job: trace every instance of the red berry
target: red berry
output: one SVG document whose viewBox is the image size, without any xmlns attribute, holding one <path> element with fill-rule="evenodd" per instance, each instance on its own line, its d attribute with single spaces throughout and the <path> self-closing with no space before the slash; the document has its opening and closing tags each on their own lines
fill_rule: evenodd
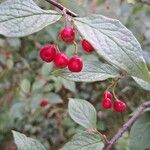
<svg viewBox="0 0 150 150">
<path fill-rule="evenodd" d="M 72 72 L 80 72 L 82 70 L 83 66 L 83 61 L 81 60 L 82 59 L 77 56 L 74 56 L 69 60 L 68 65 L 68 69 Z"/>
<path fill-rule="evenodd" d="M 123 102 L 117 99 L 114 101 L 114 103 L 113 107 L 116 112 L 124 112 L 126 109 L 126 104 Z"/>
<path fill-rule="evenodd" d="M 108 98 L 107 98 L 103 100 L 102 103 L 103 108 L 108 109 L 110 109 L 112 106 L 112 101 Z"/>
<path fill-rule="evenodd" d="M 57 53 L 54 59 L 54 63 L 57 68 L 63 68 L 67 67 L 68 63 L 68 57 L 62 52 L 58 52 L 60 53 Z"/>
<path fill-rule="evenodd" d="M 103 99 L 110 98 L 108 99 L 112 100 L 112 96 L 111 92 L 107 91 L 106 90 L 103 94 Z"/>
<path fill-rule="evenodd" d="M 82 42 L 82 47 L 86 52 L 90 52 L 94 51 L 94 47 L 85 39 L 83 39 Z"/>
<path fill-rule="evenodd" d="M 41 49 L 39 54 L 42 60 L 46 62 L 51 62 L 54 58 L 56 54 L 56 47 L 55 49 L 54 45 L 50 44 L 45 45 L 42 49 Z"/>
<path fill-rule="evenodd" d="M 42 107 L 46 107 L 44 106 L 48 105 L 48 99 L 42 99 L 40 103 L 41 108 Z"/>
<path fill-rule="evenodd" d="M 73 42 L 75 38 L 75 30 L 71 27 L 66 27 L 60 32 L 60 36 L 63 41 L 67 43 L 73 43 Z"/>
</svg>

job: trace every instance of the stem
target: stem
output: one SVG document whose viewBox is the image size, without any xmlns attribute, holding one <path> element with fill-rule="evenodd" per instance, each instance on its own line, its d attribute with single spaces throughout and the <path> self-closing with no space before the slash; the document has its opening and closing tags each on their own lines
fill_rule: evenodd
<svg viewBox="0 0 150 150">
<path fill-rule="evenodd" d="M 58 53 L 60 52 L 60 50 L 58 46 L 58 44 L 56 45 L 55 46 Z"/>
<path fill-rule="evenodd" d="M 118 79 L 113 86 L 112 92 L 115 99 L 117 99 L 115 92 L 115 89 L 118 83 Z"/>
<path fill-rule="evenodd" d="M 66 10 L 66 14 L 70 15 L 72 17 L 78 17 L 79 15 L 73 12 L 62 5 L 54 0 L 44 0 L 48 2 L 62 11 L 65 10 Z"/>
<path fill-rule="evenodd" d="M 86 130 L 88 133 L 92 134 L 93 133 L 97 133 L 102 139 L 104 143 L 108 144 L 109 142 L 107 139 L 107 137 L 101 133 L 95 128 L 90 128 Z"/>
<path fill-rule="evenodd" d="M 109 142 L 106 136 L 107 135 L 101 134 L 98 130 L 97 132 L 105 143 L 108 144 L 109 144 Z"/>
<path fill-rule="evenodd" d="M 105 91 L 107 91 L 113 86 L 114 82 L 113 80 L 112 80 L 110 85 L 107 87 Z"/>
<path fill-rule="evenodd" d="M 68 17 L 66 12 L 66 8 L 63 9 L 65 10 L 62 10 L 65 21 L 64 20 L 65 24 L 65 27 L 69 26 L 68 25 Z"/>
<path fill-rule="evenodd" d="M 119 138 L 123 135 L 123 133 L 127 131 L 135 122 L 144 112 L 145 109 L 150 108 L 150 101 L 149 101 L 147 102 L 146 102 L 142 104 L 141 105 L 130 119 L 123 125 L 113 137 L 109 142 L 109 143 L 110 144 L 106 145 L 106 149 L 104 150 L 111 150 L 114 143 L 115 144 Z"/>
<path fill-rule="evenodd" d="M 76 56 L 77 54 L 77 43 L 74 41 L 73 43 L 75 47 L 75 51 L 74 52 Z"/>
</svg>

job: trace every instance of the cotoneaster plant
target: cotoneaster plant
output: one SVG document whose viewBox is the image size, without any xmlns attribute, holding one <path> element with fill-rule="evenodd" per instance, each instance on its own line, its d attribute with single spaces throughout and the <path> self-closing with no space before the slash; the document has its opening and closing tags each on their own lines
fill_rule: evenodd
<svg viewBox="0 0 150 150">
<path fill-rule="evenodd" d="M 112 82 L 105 91 L 101 99 L 102 109 L 112 109 L 118 113 L 123 113 L 127 108 L 126 102 L 124 100 L 120 100 L 115 92 L 115 88 L 118 82 L 127 76 L 132 78 L 140 85 L 147 90 L 150 90 L 150 78 L 150 73 L 143 58 L 141 46 L 131 32 L 122 24 L 118 20 L 112 19 L 98 14 L 94 15 L 81 17 L 54 0 L 45 0 L 59 9 L 63 13 L 59 13 L 53 10 L 43 10 L 32 0 L 7 0 L 0 4 L 0 12 L 3 12 L 3 17 L 0 18 L 0 34 L 7 37 L 23 37 L 32 34 L 41 30 L 47 26 L 58 21 L 62 17 L 64 18 L 65 26 L 61 28 L 56 38 L 62 40 L 66 45 L 75 45 L 73 57 L 69 58 L 64 52 L 59 49 L 57 42 L 52 44 L 46 43 L 40 51 L 39 55 L 42 60 L 47 63 L 54 62 L 54 70 L 53 74 L 56 74 L 66 79 L 79 82 L 92 82 L 105 80 L 109 78 L 113 78 Z M 88 150 L 111 150 L 114 145 L 122 135 L 126 131 L 131 127 L 130 144 L 132 150 L 136 149 L 138 143 L 131 144 L 134 139 L 134 134 L 139 131 L 136 125 L 144 122 L 141 121 L 136 122 L 146 109 L 150 108 L 150 101 L 143 103 L 132 116 L 118 131 L 109 141 L 106 136 L 99 132 L 97 128 L 97 113 L 95 108 L 88 101 L 80 99 L 75 99 L 69 98 L 68 110 L 69 114 L 74 121 L 86 129 L 85 131 L 79 132 L 67 143 L 62 148 L 62 150 L 77 150 L 81 149 Z M 13 130 L 14 140 L 19 150 L 29 149 L 40 150 L 45 150 L 45 147 L 37 141 Z M 99 61 L 87 61 L 83 62 L 78 51 L 76 37 L 78 34 L 81 38 L 80 43 L 84 51 L 89 53 L 94 51 L 104 59 L 107 63 L 103 63 Z M 49 104 L 47 99 L 42 99 L 40 103 L 41 108 Z M 150 146 L 149 141 L 143 145 L 147 148 Z M 144 124 L 150 123 L 147 118 Z M 148 137 L 143 135 L 144 139 Z"/>
</svg>

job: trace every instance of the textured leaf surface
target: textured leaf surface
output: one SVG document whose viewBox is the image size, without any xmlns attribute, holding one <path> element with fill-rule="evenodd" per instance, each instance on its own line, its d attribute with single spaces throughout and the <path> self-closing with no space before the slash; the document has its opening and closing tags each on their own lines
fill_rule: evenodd
<svg viewBox="0 0 150 150">
<path fill-rule="evenodd" d="M 136 121 L 136 123 L 132 126 L 130 134 L 130 150 L 145 150 L 146 148 L 150 148 L 150 111 L 148 112 L 146 112 L 140 119 Z"/>
<path fill-rule="evenodd" d="M 14 138 L 15 144 L 17 145 L 18 149 L 19 150 L 46 150 L 43 145 L 36 140 L 33 139 L 25 136 L 25 135 L 15 131 L 12 131 Z"/>
<path fill-rule="evenodd" d="M 22 119 L 25 113 L 26 113 L 25 108 L 26 110 L 25 106 L 26 107 L 24 103 L 22 102 L 17 103 L 13 104 L 11 108 L 10 109 L 9 113 L 10 119 L 14 120 L 17 119 Z"/>
<path fill-rule="evenodd" d="M 62 77 L 62 82 L 64 87 L 69 90 L 75 93 L 76 91 L 76 86 L 75 82 L 67 80 L 63 78 Z"/>
<path fill-rule="evenodd" d="M 0 34 L 1 34 L 8 37 L 20 37 L 28 35 L 33 33 L 39 31 L 48 25 L 53 23 L 60 19 L 60 15 L 55 11 L 49 10 L 43 10 L 39 7 L 36 4 L 33 0 L 8 0 L 0 4 Z"/>
<path fill-rule="evenodd" d="M 60 76 L 65 78 L 69 80 L 76 81 L 88 82 L 101 81 L 105 80 L 109 78 L 114 78 L 118 76 L 119 76 L 119 72 L 118 69 L 117 69 L 112 66 L 107 64 L 101 63 L 98 61 L 87 61 L 89 62 L 84 62 L 84 67 L 82 71 L 78 73 L 73 73 L 67 70 L 63 71 L 57 72 L 57 75 L 61 75 Z"/>
<path fill-rule="evenodd" d="M 49 93 L 47 93 L 49 94 L 44 97 L 47 98 L 51 104 L 58 104 L 63 102 L 63 101 L 59 95 L 51 92 Z"/>
<path fill-rule="evenodd" d="M 87 132 L 82 132 L 84 133 L 79 133 L 74 136 L 71 141 L 66 144 L 62 149 L 63 150 L 102 150 L 104 146 L 104 145 L 99 135 L 97 134 L 90 134 Z"/>
<path fill-rule="evenodd" d="M 143 88 L 144 89 L 150 91 L 150 82 L 147 82 L 141 79 L 134 77 L 133 78 L 137 83 L 137 84 Z"/>
<path fill-rule="evenodd" d="M 22 91 L 26 93 L 28 93 L 30 90 L 30 85 L 31 87 L 30 82 L 28 79 L 23 79 L 21 82 L 20 86 Z"/>
<path fill-rule="evenodd" d="M 79 99 L 71 99 L 70 97 L 69 102 L 69 114 L 74 121 L 82 126 L 86 128 L 96 128 L 96 123 L 97 119 L 96 112 L 95 108 L 90 103 L 85 100 Z"/>
<path fill-rule="evenodd" d="M 40 91 L 43 86 L 45 85 L 46 81 L 43 79 L 39 79 L 41 80 L 37 80 L 33 83 L 32 88 L 32 92 L 36 92 Z"/>
<path fill-rule="evenodd" d="M 144 79 L 142 80 L 150 81 L 150 75 L 148 72 L 148 70 L 142 55 L 142 50 L 140 45 L 136 39 L 130 31 L 123 25 L 117 20 L 112 19 L 99 15 L 92 15 L 94 16 L 80 18 L 76 18 L 74 22 L 78 29 L 81 34 L 94 46 L 98 53 L 111 63 L 125 70 L 131 75 L 137 77 Z"/>
</svg>

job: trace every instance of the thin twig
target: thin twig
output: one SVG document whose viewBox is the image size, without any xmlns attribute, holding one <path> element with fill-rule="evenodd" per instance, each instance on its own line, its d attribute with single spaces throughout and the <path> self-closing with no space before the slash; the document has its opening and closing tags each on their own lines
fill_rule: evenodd
<svg viewBox="0 0 150 150">
<path fill-rule="evenodd" d="M 62 11 L 65 10 L 66 10 L 66 14 L 70 15 L 72 17 L 78 17 L 79 15 L 73 12 L 62 5 L 54 0 L 44 0 L 48 2 Z"/>
<path fill-rule="evenodd" d="M 144 112 L 145 109 L 150 108 L 150 101 L 147 102 L 143 103 L 137 110 L 134 114 L 122 127 L 122 129 L 121 127 L 118 131 L 109 142 L 110 143 L 106 146 L 105 150 L 111 150 L 114 143 L 115 144 L 119 138 L 123 135 L 123 133 L 127 131 L 135 122 Z"/>
</svg>

